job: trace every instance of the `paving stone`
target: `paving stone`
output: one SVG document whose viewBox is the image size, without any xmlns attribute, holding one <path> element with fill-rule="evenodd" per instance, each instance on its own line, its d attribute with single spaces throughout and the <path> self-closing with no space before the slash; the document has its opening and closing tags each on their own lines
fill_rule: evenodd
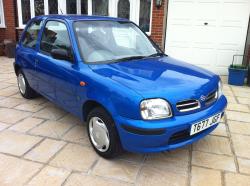
<svg viewBox="0 0 250 186">
<path fill-rule="evenodd" d="M 16 106 L 26 101 L 23 99 L 15 98 L 7 97 L 7 98 L 0 100 L 0 107 L 11 108 Z"/>
<path fill-rule="evenodd" d="M 34 116 L 40 118 L 52 120 L 57 120 L 66 114 L 66 112 L 64 110 L 57 107 L 45 107 L 44 109 L 40 110 L 41 111 L 35 113 Z"/>
<path fill-rule="evenodd" d="M 250 110 L 248 106 L 249 105 L 238 104 L 232 103 L 228 103 L 227 110 L 237 111 L 242 112 L 250 112 Z"/>
<path fill-rule="evenodd" d="M 0 135 L 0 152 L 7 153 L 18 156 L 20 156 L 22 155 L 29 150 L 41 140 L 43 138 L 32 136 L 27 135 L 5 130 L 6 131 L 1 132 Z"/>
<path fill-rule="evenodd" d="M 3 186 L 21 186 L 25 184 L 28 180 L 32 178 L 32 176 L 38 172 L 42 166 L 42 165 L 37 163 L 28 161 L 13 157 L 0 154 L 0 185 Z"/>
<path fill-rule="evenodd" d="M 40 123 L 44 121 L 44 120 L 36 118 L 28 117 L 30 118 L 27 118 L 16 124 L 9 128 L 11 130 L 17 131 L 20 132 L 26 132 L 31 129 L 35 127 L 40 124 Z"/>
<path fill-rule="evenodd" d="M 30 114 L 31 113 L 16 110 L 12 109 L 4 108 L 0 108 L 0 122 L 3 122 L 7 124 L 13 124 L 29 116 Z"/>
<path fill-rule="evenodd" d="M 250 135 L 250 123 L 240 122 L 236 121 L 232 121 L 228 120 L 227 122 L 229 127 L 230 132 L 233 133 L 241 134 Z"/>
<path fill-rule="evenodd" d="M 91 186 L 132 186 L 132 184 L 127 183 L 115 180 L 108 179 L 100 177 L 98 177 L 90 175 L 75 173 L 73 173 L 67 180 L 65 186 L 84 186 L 82 185 Z"/>
<path fill-rule="evenodd" d="M 163 168 L 158 168 L 146 165 L 147 166 L 143 166 L 138 176 L 137 183 L 136 185 L 141 186 L 151 186 L 155 185 L 160 186 L 182 186 L 187 185 L 187 180 L 188 176 L 186 175 L 174 173 L 170 171 L 167 171 Z"/>
<path fill-rule="evenodd" d="M 250 122 L 250 113 L 246 113 L 233 111 L 228 111 L 226 112 L 227 118 L 228 120 L 232 120 L 246 122 Z"/>
<path fill-rule="evenodd" d="M 70 173 L 71 172 L 64 169 L 47 166 L 39 172 L 27 185 L 30 186 L 40 186 L 38 185 L 45 186 L 61 186 L 62 184 L 66 179 L 69 175 Z"/>
<path fill-rule="evenodd" d="M 66 115 L 59 120 L 61 122 L 65 123 L 69 123 L 74 124 L 83 125 L 83 122 L 77 117 L 71 114 L 68 114 Z"/>
<path fill-rule="evenodd" d="M 225 137 L 228 136 L 225 124 L 223 123 L 219 123 L 219 124 L 216 128 L 212 133 L 209 133 L 212 135 L 225 136 Z"/>
<path fill-rule="evenodd" d="M 234 96 L 226 96 L 228 103 L 237 103 L 237 102 Z"/>
<path fill-rule="evenodd" d="M 237 134 L 232 134 L 232 138 L 233 144 L 235 151 L 236 155 L 242 157 L 250 158 L 250 136 L 246 136 Z"/>
<path fill-rule="evenodd" d="M 65 168 L 65 169 L 70 170 L 83 171 L 87 172 L 97 159 L 98 156 L 97 155 L 91 147 L 86 147 L 78 145 L 73 144 L 69 144 L 64 148 L 55 156 L 53 160 L 51 160 L 49 164 L 53 166 Z"/>
<path fill-rule="evenodd" d="M 86 129 L 87 128 L 79 125 L 76 125 L 76 126 L 69 130 L 63 137 L 64 140 L 76 143 L 87 144 L 87 145 L 91 145 L 89 141 L 88 136 Z"/>
<path fill-rule="evenodd" d="M 144 159 L 144 154 L 125 152 L 124 152 L 117 158 L 124 160 L 136 163 L 142 163 L 142 162 Z"/>
<path fill-rule="evenodd" d="M 250 159 L 237 158 L 239 166 L 239 171 L 242 173 L 249 174 L 250 176 Z"/>
<path fill-rule="evenodd" d="M 209 135 L 204 138 L 193 144 L 193 150 L 195 150 L 212 153 L 221 154 L 231 155 L 232 154 L 230 144 L 230 142 L 228 138 L 216 136 Z"/>
<path fill-rule="evenodd" d="M 226 96 L 234 96 L 232 91 L 230 90 L 223 90 L 223 94 Z"/>
<path fill-rule="evenodd" d="M 96 175 L 109 178 L 117 179 L 128 182 L 134 183 L 135 179 L 140 167 L 138 164 L 128 162 L 120 160 L 106 160 L 101 158 L 96 165 L 92 173 L 95 175 Z"/>
<path fill-rule="evenodd" d="M 53 140 L 49 139 L 45 139 L 45 140 L 29 152 L 24 156 L 24 158 L 35 161 L 42 162 L 46 163 L 49 159 L 57 153 L 66 143 L 62 141 Z"/>
<path fill-rule="evenodd" d="M 14 108 L 16 109 L 26 111 L 32 112 L 36 112 L 42 109 L 43 108 L 44 108 L 43 106 L 36 104 L 28 102 L 29 103 L 24 103 L 19 105 Z"/>
<path fill-rule="evenodd" d="M 203 152 L 193 151 L 192 156 L 192 164 L 194 165 L 211 168 L 214 169 L 226 170 L 230 171 L 235 172 L 236 170 L 234 159 L 232 156 L 219 155 L 207 153 Z"/>
<path fill-rule="evenodd" d="M 250 176 L 243 175 L 231 173 L 226 173 L 225 176 L 225 182 L 226 186 L 249 186 L 250 184 Z"/>
<path fill-rule="evenodd" d="M 237 97 L 250 98 L 250 90 L 249 92 L 247 88 L 247 91 L 241 91 L 243 90 L 235 92 L 235 94 Z"/>
<path fill-rule="evenodd" d="M 250 91 L 249 87 L 244 87 L 232 86 L 232 89 L 235 94 L 236 95 L 240 93 L 241 92 L 250 93 Z"/>
<path fill-rule="evenodd" d="M 192 166 L 192 167 L 191 186 L 222 186 L 221 175 L 220 171 L 209 169 L 202 168 L 198 167 Z"/>
<path fill-rule="evenodd" d="M 56 121 L 54 121 L 48 120 L 37 127 L 31 130 L 30 133 L 36 135 L 44 136 L 54 138 L 61 139 L 62 136 L 72 127 L 74 127 L 71 124 L 63 123 Z"/>
<path fill-rule="evenodd" d="M 4 130 L 6 128 L 10 126 L 4 123 L 0 122 L 0 131 Z"/>
<path fill-rule="evenodd" d="M 0 89 L 3 89 L 8 87 L 12 85 L 10 84 L 5 82 L 1 82 L 0 85 Z"/>
<path fill-rule="evenodd" d="M 189 153 L 187 149 L 179 149 L 171 151 L 162 153 L 149 154 L 147 158 L 146 159 L 145 164 L 148 165 L 155 167 L 164 167 L 164 169 L 174 172 L 185 174 L 187 174 L 188 170 Z"/>
<path fill-rule="evenodd" d="M 238 100 L 240 104 L 243 104 L 250 105 L 250 98 L 237 97 Z M 248 94 L 250 94 L 249 92 Z"/>
<path fill-rule="evenodd" d="M 3 89 L 2 88 L 0 92 L 0 96 L 6 96 L 7 97 L 18 93 L 19 92 L 17 87 L 12 86 L 8 87 Z"/>
</svg>

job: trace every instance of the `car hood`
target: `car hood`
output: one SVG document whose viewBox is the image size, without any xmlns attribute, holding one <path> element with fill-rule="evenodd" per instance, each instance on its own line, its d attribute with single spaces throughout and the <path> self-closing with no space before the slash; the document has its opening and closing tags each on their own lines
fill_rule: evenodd
<svg viewBox="0 0 250 186">
<path fill-rule="evenodd" d="M 100 75 L 111 79 L 133 90 L 145 98 L 163 98 L 173 103 L 174 103 L 188 99 L 199 99 L 202 95 L 206 95 L 216 89 L 218 81 L 218 76 L 206 70 L 178 60 L 167 56 L 165 57 L 159 57 L 136 60 L 132 60 L 125 62 L 126 61 L 117 63 L 107 64 L 89 65 L 92 70 Z"/>
</svg>

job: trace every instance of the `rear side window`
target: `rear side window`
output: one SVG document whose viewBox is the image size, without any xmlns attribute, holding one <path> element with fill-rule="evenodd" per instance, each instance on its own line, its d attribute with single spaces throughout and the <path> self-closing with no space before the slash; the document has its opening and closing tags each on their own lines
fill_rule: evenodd
<svg viewBox="0 0 250 186">
<path fill-rule="evenodd" d="M 54 49 L 64 49 L 68 51 L 71 51 L 71 45 L 67 29 L 66 25 L 64 23 L 57 21 L 48 21 L 44 29 L 41 42 L 40 50 L 48 54 L 51 54 L 51 51 Z"/>
<path fill-rule="evenodd" d="M 42 25 L 42 20 L 37 20 L 33 22 L 32 22 L 27 29 L 25 33 L 22 41 L 22 45 L 29 48 L 35 48 L 36 46 L 38 35 Z"/>
</svg>

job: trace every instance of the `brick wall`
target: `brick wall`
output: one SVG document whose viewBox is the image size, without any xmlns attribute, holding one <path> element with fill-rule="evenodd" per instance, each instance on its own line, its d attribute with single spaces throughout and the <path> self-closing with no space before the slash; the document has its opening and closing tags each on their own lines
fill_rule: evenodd
<svg viewBox="0 0 250 186">
<path fill-rule="evenodd" d="M 15 15 L 16 7 L 16 0 L 3 0 L 4 13 L 5 17 L 5 24 L 6 28 L 0 28 L 0 41 L 3 41 L 5 39 L 10 39 L 16 41 L 16 17 L 15 19 L 16 13 Z"/>
<path fill-rule="evenodd" d="M 157 8 L 155 4 L 155 0 L 153 2 L 152 23 L 151 34 L 150 38 L 151 37 L 162 49 L 164 48 L 165 32 L 165 17 L 164 13 L 166 9 L 167 1 L 168 0 L 162 0 L 162 6 L 159 8 Z"/>
</svg>

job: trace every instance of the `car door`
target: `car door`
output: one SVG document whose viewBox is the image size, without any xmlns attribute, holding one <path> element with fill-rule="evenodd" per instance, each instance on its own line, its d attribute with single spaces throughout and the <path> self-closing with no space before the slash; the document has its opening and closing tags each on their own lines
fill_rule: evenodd
<svg viewBox="0 0 250 186">
<path fill-rule="evenodd" d="M 41 29 L 42 24 L 42 20 L 34 20 L 29 23 L 29 24 L 25 30 L 19 43 L 17 47 L 16 57 L 16 61 L 17 61 L 21 64 L 23 72 L 31 87 L 35 90 L 37 90 L 37 81 L 35 73 L 36 60 L 35 60 L 37 53 L 36 49 L 38 36 Z"/>
<path fill-rule="evenodd" d="M 55 102 L 66 110 L 73 113 L 79 112 L 79 107 L 77 103 L 76 89 L 79 84 L 79 81 L 76 74 L 77 74 L 78 65 L 74 60 L 72 47 L 67 27 L 65 23 L 61 21 L 55 20 L 48 20 L 45 25 L 43 31 L 40 43 L 40 49 L 37 55 L 37 64 L 36 69 L 39 79 L 38 84 L 39 92 L 40 92 L 54 102 Z M 69 60 L 56 59 L 52 57 L 52 49 L 62 49 L 68 52 L 69 56 L 71 56 Z"/>
</svg>

